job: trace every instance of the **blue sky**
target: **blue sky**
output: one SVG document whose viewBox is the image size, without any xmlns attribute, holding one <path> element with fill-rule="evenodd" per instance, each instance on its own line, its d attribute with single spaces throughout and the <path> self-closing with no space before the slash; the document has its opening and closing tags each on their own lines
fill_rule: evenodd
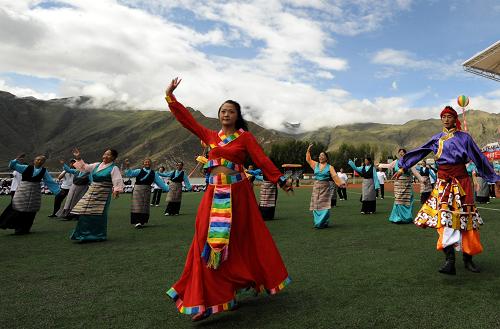
<svg viewBox="0 0 500 329">
<path fill-rule="evenodd" d="M 455 98 L 462 93 L 471 97 L 470 108 L 500 113 L 500 83 L 463 72 L 461 63 L 479 51 L 499 40 L 500 3 L 496 1 L 421 1 L 403 0 L 355 1 L 287 0 L 223 1 L 181 0 L 171 2 L 150 0 L 54 1 L 0 1 L 0 88 L 20 96 L 47 98 L 87 95 L 94 96 L 96 107 L 117 100 L 139 109 L 161 109 L 165 107 L 162 94 L 170 78 L 180 76 L 184 79 L 178 91 L 179 100 L 209 116 L 215 116 L 219 103 L 228 98 L 237 99 L 246 109 L 246 117 L 270 128 L 282 129 L 285 121 L 300 122 L 302 130 L 355 122 L 372 121 L 387 123 L 402 123 L 409 120 L 434 117 L 445 104 L 456 105 Z"/>
</svg>

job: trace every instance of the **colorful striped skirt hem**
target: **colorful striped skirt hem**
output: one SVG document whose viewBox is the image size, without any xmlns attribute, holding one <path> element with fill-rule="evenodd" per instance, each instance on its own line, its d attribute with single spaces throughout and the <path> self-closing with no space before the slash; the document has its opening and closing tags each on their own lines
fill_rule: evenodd
<svg viewBox="0 0 500 329">
<path fill-rule="evenodd" d="M 211 306 L 200 305 L 196 306 L 186 307 L 175 289 L 172 286 L 166 293 L 175 303 L 177 308 L 180 313 L 185 314 L 192 315 L 200 313 L 205 313 L 209 315 L 225 311 L 229 311 L 235 308 L 237 304 L 236 298 L 234 298 L 229 301 L 228 302 Z M 264 291 L 270 295 L 274 295 L 282 290 L 291 283 L 292 279 L 288 277 L 274 288 L 268 289 L 262 285 L 255 290 L 259 293 Z M 235 292 L 235 296 L 237 292 L 243 291 L 246 289 L 241 289 Z"/>
</svg>

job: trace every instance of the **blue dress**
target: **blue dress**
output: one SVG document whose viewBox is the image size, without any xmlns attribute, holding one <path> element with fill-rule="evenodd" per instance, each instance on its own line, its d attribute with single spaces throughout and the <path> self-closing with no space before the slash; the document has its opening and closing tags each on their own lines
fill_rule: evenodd
<svg viewBox="0 0 500 329">
<path fill-rule="evenodd" d="M 329 221 L 331 204 L 330 175 L 330 165 L 326 164 L 322 171 L 320 168 L 319 163 L 316 163 L 314 170 L 314 176 L 315 182 L 313 188 L 310 205 L 310 209 L 313 213 L 314 228 L 324 228 L 328 227 Z"/>
<path fill-rule="evenodd" d="M 107 216 L 112 193 L 112 183 L 111 172 L 114 166 L 113 164 L 101 170 L 98 170 L 99 165 L 95 167 L 91 174 L 92 183 L 86 193 L 73 209 L 71 213 L 80 215 L 77 225 L 71 236 L 71 240 L 86 241 L 103 241 L 107 239 Z M 102 210 L 92 210 L 98 202 L 102 202 L 104 207 Z M 94 213 L 101 213 L 99 214 L 92 214 Z"/>
<path fill-rule="evenodd" d="M 399 179 L 394 182 L 394 190 L 395 200 L 389 219 L 390 222 L 398 224 L 405 224 L 413 222 L 413 216 L 412 212 L 414 199 L 413 197 L 412 178 L 413 178 L 410 172 L 404 172 Z M 394 170 L 398 172 L 399 168 L 397 161 Z"/>
</svg>

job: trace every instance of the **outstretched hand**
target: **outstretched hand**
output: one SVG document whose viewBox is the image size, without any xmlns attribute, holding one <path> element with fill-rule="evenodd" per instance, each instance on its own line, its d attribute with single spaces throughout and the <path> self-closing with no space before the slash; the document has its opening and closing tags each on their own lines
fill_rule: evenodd
<svg viewBox="0 0 500 329">
<path fill-rule="evenodd" d="M 119 196 L 120 192 L 116 191 L 113 191 L 112 194 L 113 198 L 115 199 L 119 198 Z"/>
<path fill-rule="evenodd" d="M 72 151 L 72 153 L 74 157 L 76 160 L 80 160 L 81 158 L 80 150 L 79 149 L 75 147 Z"/>
<path fill-rule="evenodd" d="M 179 78 L 177 77 L 173 79 L 172 79 L 169 85 L 166 89 L 166 96 L 168 96 L 172 95 L 174 90 L 175 90 L 182 80 L 182 79 Z"/>
<path fill-rule="evenodd" d="M 294 194 L 293 185 L 293 180 L 291 179 L 287 179 L 285 185 L 282 186 L 282 188 L 289 196 L 290 194 L 291 191 L 291 194 Z"/>
<path fill-rule="evenodd" d="M 403 173 L 399 171 L 395 171 L 397 172 L 392 176 L 392 180 L 396 180 L 400 178 L 400 177 Z"/>
</svg>

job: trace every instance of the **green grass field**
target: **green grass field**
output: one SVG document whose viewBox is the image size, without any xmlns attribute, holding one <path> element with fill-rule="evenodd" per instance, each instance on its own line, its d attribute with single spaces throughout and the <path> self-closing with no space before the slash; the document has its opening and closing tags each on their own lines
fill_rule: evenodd
<svg viewBox="0 0 500 329">
<path fill-rule="evenodd" d="M 387 222 L 393 199 L 378 200 L 376 215 L 366 216 L 360 215 L 359 190 L 350 190 L 349 201 L 338 201 L 339 207 L 332 209 L 333 224 L 327 230 L 312 229 L 312 217 L 308 209 L 311 188 L 300 188 L 290 197 L 280 194 L 276 220 L 267 222 L 293 280 L 292 284 L 276 296 L 241 296 L 237 311 L 217 314 L 199 323 L 191 323 L 189 316 L 179 314 L 165 292 L 179 277 L 192 236 L 195 215 L 201 193 L 185 193 L 180 217 L 163 217 L 163 207 L 153 208 L 149 227 L 142 230 L 132 229 L 129 223 L 130 194 L 112 202 L 108 231 L 108 241 L 100 243 L 78 244 L 68 239 L 75 222 L 62 222 L 47 218 L 54 198 L 45 196 L 30 236 L 14 236 L 11 231 L 0 231 L 0 328 L 304 328 L 500 328 L 500 199 L 479 209 L 485 222 L 481 232 L 485 251 L 474 259 L 483 271 L 479 274 L 467 272 L 458 256 L 456 276 L 446 276 L 436 272 L 445 257 L 435 250 L 437 233 L 432 229 L 422 230 L 413 225 L 394 225 Z M 0 197 L 1 211 L 11 200 L 7 197 Z"/>
</svg>

